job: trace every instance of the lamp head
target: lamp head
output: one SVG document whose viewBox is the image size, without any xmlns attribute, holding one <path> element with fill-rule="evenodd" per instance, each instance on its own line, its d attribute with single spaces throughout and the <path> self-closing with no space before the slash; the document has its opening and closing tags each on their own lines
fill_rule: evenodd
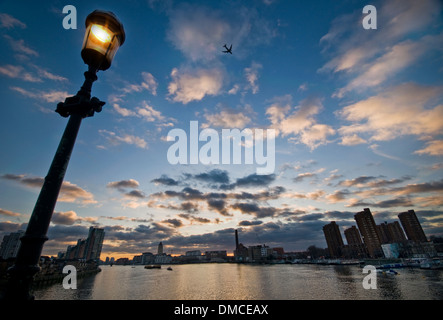
<svg viewBox="0 0 443 320">
<path fill-rule="evenodd" d="M 86 30 L 81 53 L 82 58 L 87 65 L 97 70 L 105 70 L 109 68 L 118 49 L 125 42 L 125 32 L 122 24 L 112 12 L 97 10 L 95 10 L 87 16 L 85 23 Z"/>
</svg>

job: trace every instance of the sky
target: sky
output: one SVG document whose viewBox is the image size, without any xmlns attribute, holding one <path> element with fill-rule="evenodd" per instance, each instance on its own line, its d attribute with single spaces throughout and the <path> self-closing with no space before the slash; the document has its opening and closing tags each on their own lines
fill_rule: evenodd
<svg viewBox="0 0 443 320">
<path fill-rule="evenodd" d="M 3 1 L 0 5 L 0 149 L 0 236 L 25 229 L 67 121 L 54 112 L 56 105 L 79 90 L 87 68 L 80 56 L 87 14 L 97 9 L 112 11 L 124 24 L 126 39 L 108 70 L 99 72 L 91 94 L 106 102 L 102 112 L 83 120 L 51 222 L 43 254 L 54 255 L 87 236 L 89 226 L 104 228 L 106 233 L 101 257 L 132 257 L 143 252 L 156 252 L 158 243 L 162 240 L 165 253 L 176 255 L 191 250 L 227 250 L 230 255 L 235 248 L 234 230 L 239 229 L 239 241 L 248 246 L 262 244 L 290 251 L 304 251 L 311 245 L 326 248 L 322 226 L 336 220 L 342 232 L 355 224 L 354 214 L 369 207 L 377 224 L 396 221 L 400 212 L 414 209 L 427 236 L 443 236 L 443 4 L 437 0 L 335 1 L 286 1 L 282 0 L 226 1 L 52 1 Z M 200 155 L 209 148 L 209 138 L 199 140 L 190 132 L 193 123 L 200 132 L 210 133 L 211 140 L 220 137 L 220 145 L 210 149 L 223 157 L 222 134 L 225 129 L 250 130 L 255 133 L 252 144 L 245 141 L 239 145 L 245 153 L 262 142 L 275 164 L 268 173 L 258 173 L 263 164 L 255 153 L 252 161 L 205 163 L 200 156 L 197 163 L 174 163 L 167 154 L 179 143 L 171 132 L 181 131 L 189 148 L 183 151 L 186 159 Z M 65 29 L 63 7 L 69 4 L 76 8 L 76 29 Z M 373 29 L 365 29 L 363 8 L 369 4 L 376 8 Z M 232 54 L 222 52 L 224 44 L 232 45 Z M 267 133 L 261 140 L 257 133 L 261 130 Z"/>
</svg>

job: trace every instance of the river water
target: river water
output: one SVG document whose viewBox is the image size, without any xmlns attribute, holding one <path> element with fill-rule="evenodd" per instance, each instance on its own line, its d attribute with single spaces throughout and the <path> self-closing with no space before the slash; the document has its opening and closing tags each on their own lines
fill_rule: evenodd
<svg viewBox="0 0 443 320">
<path fill-rule="evenodd" d="M 376 273 L 376 289 L 364 289 L 363 280 L 369 274 L 364 274 L 359 266 L 291 265 L 283 264 L 277 265 L 217 264 L 195 264 L 173 265 L 170 272 L 165 265 L 160 269 L 146 269 L 142 266 L 101 266 L 102 271 L 98 274 L 77 280 L 77 289 L 64 289 L 62 283 L 34 290 L 36 300 L 393 300 L 443 300 L 443 270 L 429 270 L 405 268 L 396 270 L 398 275 Z"/>
</svg>

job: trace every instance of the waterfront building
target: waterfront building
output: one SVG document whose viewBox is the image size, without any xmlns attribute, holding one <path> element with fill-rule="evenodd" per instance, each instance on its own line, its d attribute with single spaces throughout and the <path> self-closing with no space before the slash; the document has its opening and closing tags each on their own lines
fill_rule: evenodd
<svg viewBox="0 0 443 320">
<path fill-rule="evenodd" d="M 363 241 L 368 251 L 370 257 L 374 258 L 383 257 L 383 252 L 381 247 L 381 243 L 380 239 L 374 219 L 371 212 L 369 208 L 365 208 L 364 210 L 354 215 L 354 219 L 356 220 L 359 231 L 363 238 Z"/>
<path fill-rule="evenodd" d="M 363 244 L 360 234 L 356 226 L 352 226 L 352 227 L 345 229 L 344 233 L 347 241 L 348 245 L 359 245 Z"/>
<path fill-rule="evenodd" d="M 129 264 L 129 258 L 118 258 L 115 262 L 116 265 L 125 265 Z"/>
<path fill-rule="evenodd" d="M 142 254 L 141 264 L 144 264 L 145 265 L 154 263 L 155 260 L 155 256 L 150 252 L 146 252 Z"/>
<path fill-rule="evenodd" d="M 387 223 L 385 220 L 385 222 L 380 224 L 376 226 L 377 230 L 378 233 L 380 238 L 381 244 L 387 244 L 392 242 L 390 238 L 389 232 L 388 230 Z M 386 258 L 386 255 L 385 256 Z"/>
<path fill-rule="evenodd" d="M 161 241 L 158 246 L 158 250 L 157 254 L 160 255 L 164 254 L 163 253 L 163 245 Z"/>
<path fill-rule="evenodd" d="M 386 244 L 400 242 L 407 240 L 402 229 L 398 221 L 397 221 L 389 223 L 385 222 L 377 226 L 378 231 L 380 238 L 382 244 Z"/>
<path fill-rule="evenodd" d="M 274 257 L 279 259 L 283 258 L 285 254 L 284 249 L 283 247 L 274 247 L 276 248 L 272 248 L 273 254 Z"/>
<path fill-rule="evenodd" d="M 142 260 L 142 255 L 137 255 L 133 257 L 132 262 L 134 264 L 141 264 Z"/>
<path fill-rule="evenodd" d="M 191 251 L 186 251 L 185 255 L 188 256 L 201 256 L 201 251 L 199 250 L 193 250 Z"/>
<path fill-rule="evenodd" d="M 227 257 L 227 251 L 225 250 L 220 250 L 216 251 L 206 251 L 205 254 L 206 260 L 209 260 L 215 262 L 220 261 L 218 262 L 226 261 Z"/>
<path fill-rule="evenodd" d="M 343 253 L 346 258 L 363 258 L 367 257 L 367 251 L 366 247 L 363 242 L 359 231 L 355 225 L 351 227 L 346 229 L 344 232 L 346 239 L 348 245 L 343 248 Z"/>
<path fill-rule="evenodd" d="M 344 245 L 342 237 L 338 226 L 335 221 L 332 221 L 332 222 L 328 224 L 323 227 L 323 231 L 326 239 L 330 256 L 334 258 L 337 258 L 342 256 L 342 248 Z"/>
<path fill-rule="evenodd" d="M 236 246 L 234 252 L 234 257 L 235 261 L 244 262 L 248 260 L 248 256 L 249 256 L 248 252 L 248 248 L 241 243 L 239 243 L 238 232 L 236 228 L 235 233 L 235 242 Z"/>
<path fill-rule="evenodd" d="M 388 224 L 388 231 L 390 236 L 392 240 L 392 242 L 401 242 L 406 240 L 406 237 L 402 228 L 399 222 L 397 221 L 395 221 Z"/>
<path fill-rule="evenodd" d="M 170 255 L 163 254 L 159 254 L 155 256 L 154 263 L 157 264 L 168 264 L 172 262 L 172 256 Z"/>
<path fill-rule="evenodd" d="M 16 258 L 19 249 L 21 244 L 20 238 L 24 235 L 24 231 L 20 230 L 19 231 L 10 233 L 9 235 L 4 235 L 2 242 L 0 246 L 0 258 L 7 259 L 12 258 Z"/>
<path fill-rule="evenodd" d="M 269 247 L 265 245 L 257 245 L 255 246 L 249 246 L 248 249 L 248 260 L 251 262 L 255 262 L 267 260 L 272 256 L 273 250 Z"/>
<path fill-rule="evenodd" d="M 408 210 L 407 212 L 403 212 L 398 215 L 400 221 L 402 225 L 408 239 L 417 242 L 427 242 L 427 238 L 416 215 L 414 210 Z"/>
<path fill-rule="evenodd" d="M 84 256 L 86 260 L 92 260 L 99 261 L 101 253 L 105 233 L 104 229 L 100 228 L 89 227 L 89 232 L 88 237 L 86 240 L 86 246 Z"/>
<path fill-rule="evenodd" d="M 68 246 L 66 251 L 65 258 L 69 260 L 75 259 L 79 259 L 99 261 L 101 253 L 105 233 L 104 229 L 98 228 L 90 227 L 88 237 L 87 239 L 78 239 L 76 246 Z"/>
<path fill-rule="evenodd" d="M 241 243 L 240 243 L 237 248 L 238 249 L 234 250 L 234 257 L 236 261 L 243 262 L 247 261 L 248 259 L 249 254 L 248 253 L 248 248 Z"/>
</svg>

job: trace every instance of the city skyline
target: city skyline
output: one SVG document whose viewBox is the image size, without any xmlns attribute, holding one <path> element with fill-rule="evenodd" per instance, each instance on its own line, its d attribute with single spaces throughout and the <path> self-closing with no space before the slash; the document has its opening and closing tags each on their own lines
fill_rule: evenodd
<svg viewBox="0 0 443 320">
<path fill-rule="evenodd" d="M 84 120 L 67 171 L 42 254 L 54 255 L 87 236 L 90 226 L 105 229 L 102 256 L 131 257 L 142 252 L 155 251 L 159 242 L 177 252 L 234 249 L 234 230 L 241 230 L 242 243 L 284 247 L 288 251 L 302 251 L 310 246 L 327 247 L 321 227 L 336 220 L 341 232 L 355 224 L 354 215 L 369 206 L 377 224 L 396 220 L 399 213 L 414 209 L 427 237 L 443 235 L 443 67 L 443 6 L 439 0 L 375 1 L 378 29 L 368 30 L 362 27 L 363 8 L 368 2 L 292 1 L 134 1 L 128 4 L 117 1 L 98 1 L 77 4 L 77 29 L 68 30 L 63 27 L 63 5 L 57 1 L 0 4 L 0 90 L 2 98 L 0 134 L 0 237 L 25 228 L 66 122 L 55 111 L 56 105 L 79 90 L 86 68 L 80 56 L 85 17 L 96 8 L 115 12 L 125 27 L 126 39 L 109 70 L 99 73 L 91 94 L 106 102 L 102 112 Z M 258 164 L 175 165 L 168 162 L 168 131 L 178 128 L 189 134 L 191 121 L 198 121 L 199 129 L 214 129 L 220 134 L 223 129 L 275 129 L 275 170 L 268 174 L 257 174 Z M 223 53 L 223 44 L 232 45 L 232 54 Z"/>
</svg>

